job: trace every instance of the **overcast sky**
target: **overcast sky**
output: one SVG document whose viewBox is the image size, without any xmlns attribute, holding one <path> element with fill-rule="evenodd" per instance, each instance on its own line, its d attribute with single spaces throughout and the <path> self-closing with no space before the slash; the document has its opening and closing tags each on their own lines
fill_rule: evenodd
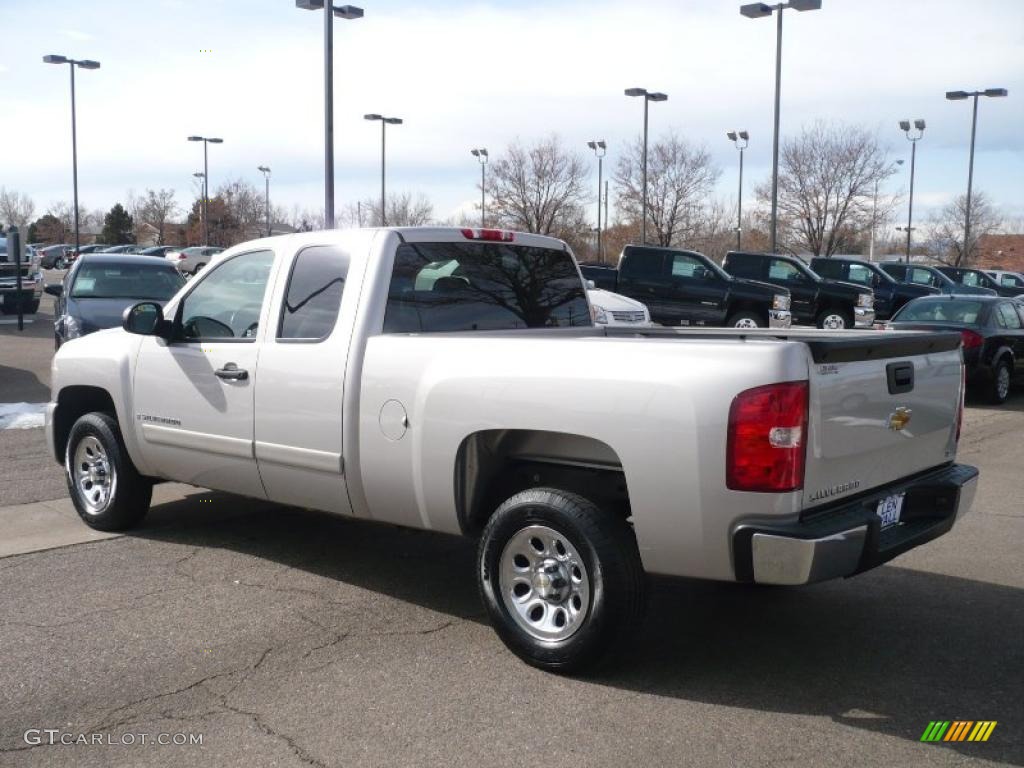
<svg viewBox="0 0 1024 768">
<path fill-rule="evenodd" d="M 336 207 L 379 190 L 379 124 L 362 120 L 367 111 L 399 116 L 407 122 L 388 131 L 388 189 L 425 193 L 442 219 L 475 202 L 479 168 L 468 150 L 483 145 L 496 155 L 516 136 L 528 140 L 553 132 L 584 153 L 587 139 L 605 138 L 611 159 L 641 128 L 642 101 L 623 96 L 623 88 L 637 86 L 669 93 L 669 101 L 651 106 L 652 138 L 669 128 L 708 148 L 723 170 L 719 195 L 734 200 L 737 154 L 724 135 L 731 128 L 750 130 L 746 195 L 770 174 L 774 52 L 774 22 L 740 17 L 738 0 L 524 0 L 493 2 L 364 0 L 365 19 L 335 23 Z M 47 53 L 100 60 L 103 68 L 77 74 L 80 199 L 85 206 L 104 209 L 147 187 L 175 187 L 181 203 L 191 199 L 191 173 L 202 169 L 202 146 L 185 141 L 190 133 L 224 137 L 225 144 L 211 148 L 211 185 L 240 176 L 261 184 L 256 165 L 271 165 L 273 202 L 319 209 L 322 205 L 323 107 L 322 15 L 296 9 L 292 0 L 0 0 L 0 184 L 32 195 L 40 213 L 53 201 L 71 200 L 69 87 L 67 69 L 41 63 Z M 1009 99 L 981 99 L 974 183 L 1011 216 L 1024 216 L 1024 8 L 1023 0 L 824 0 L 822 11 L 786 14 L 783 50 L 782 137 L 819 118 L 859 123 L 877 131 L 895 158 L 909 158 L 909 144 L 896 126 L 900 118 L 925 118 L 928 126 L 918 152 L 915 203 L 924 212 L 966 191 L 971 103 L 945 101 L 945 90 L 1008 87 Z M 908 161 L 887 191 L 906 190 Z"/>
</svg>

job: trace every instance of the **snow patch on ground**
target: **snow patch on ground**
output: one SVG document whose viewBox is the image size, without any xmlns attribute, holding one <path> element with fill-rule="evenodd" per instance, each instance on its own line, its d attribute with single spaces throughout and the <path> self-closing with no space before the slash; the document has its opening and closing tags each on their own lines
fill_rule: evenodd
<svg viewBox="0 0 1024 768">
<path fill-rule="evenodd" d="M 40 428 L 44 426 L 44 414 L 46 403 L 23 403 L 0 403 L 0 429 L 23 429 Z"/>
</svg>

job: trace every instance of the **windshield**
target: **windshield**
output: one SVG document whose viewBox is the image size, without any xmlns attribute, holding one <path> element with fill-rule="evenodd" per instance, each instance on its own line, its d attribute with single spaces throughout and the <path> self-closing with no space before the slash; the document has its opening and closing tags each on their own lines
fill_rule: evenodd
<svg viewBox="0 0 1024 768">
<path fill-rule="evenodd" d="M 71 299 L 129 299 L 165 301 L 171 298 L 184 283 L 184 279 L 173 265 L 125 264 L 111 264 L 83 263 L 76 276 L 70 294 Z"/>
<path fill-rule="evenodd" d="M 938 323 L 977 326 L 983 307 L 983 303 L 979 301 L 935 298 L 936 299 L 918 299 L 907 304 L 894 316 L 893 322 Z"/>
</svg>

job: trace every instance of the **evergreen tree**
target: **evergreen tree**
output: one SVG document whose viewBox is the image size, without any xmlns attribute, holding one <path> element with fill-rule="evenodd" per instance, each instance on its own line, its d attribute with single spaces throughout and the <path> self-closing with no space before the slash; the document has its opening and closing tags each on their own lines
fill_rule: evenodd
<svg viewBox="0 0 1024 768">
<path fill-rule="evenodd" d="M 113 206 L 104 218 L 104 226 L 100 238 L 102 242 L 111 245 L 129 244 L 134 241 L 133 235 L 134 229 L 133 219 L 119 202 Z"/>
</svg>

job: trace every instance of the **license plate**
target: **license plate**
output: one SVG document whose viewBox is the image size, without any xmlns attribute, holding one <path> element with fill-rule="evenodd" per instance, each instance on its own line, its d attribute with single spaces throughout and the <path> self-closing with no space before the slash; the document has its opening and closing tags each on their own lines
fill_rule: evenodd
<svg viewBox="0 0 1024 768">
<path fill-rule="evenodd" d="M 883 530 L 899 523 L 905 494 L 901 493 L 887 497 L 879 502 L 877 507 L 876 512 L 881 521 L 881 527 Z"/>
</svg>

